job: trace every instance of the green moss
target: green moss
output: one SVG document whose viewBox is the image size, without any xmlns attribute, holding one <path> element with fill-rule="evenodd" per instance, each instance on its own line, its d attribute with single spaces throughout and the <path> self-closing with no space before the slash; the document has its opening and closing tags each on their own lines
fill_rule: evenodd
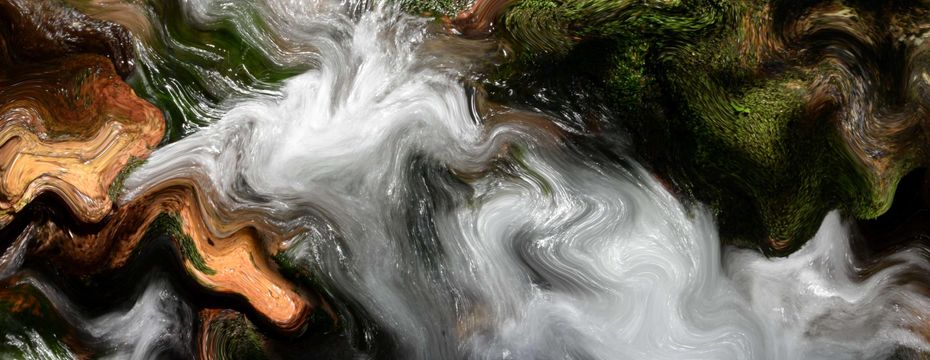
<svg viewBox="0 0 930 360">
<path fill-rule="evenodd" d="M 294 277 L 301 272 L 301 268 L 297 266 L 296 262 L 289 256 L 284 251 L 280 251 L 272 256 L 272 258 L 279 267 L 282 274 L 289 277 Z"/>
<path fill-rule="evenodd" d="M 400 0 L 400 4 L 404 11 L 414 14 L 423 14 L 433 16 L 443 16 L 454 17 L 459 13 L 467 9 L 470 4 L 468 0 Z"/>
<path fill-rule="evenodd" d="M 606 88 L 609 93 L 609 97 L 618 110 L 626 112 L 639 111 L 642 104 L 646 86 L 649 80 L 645 68 L 645 58 L 650 46 L 644 41 L 625 41 L 620 43 L 619 49 L 611 53 L 613 66 L 607 70 L 607 80 Z"/>
<path fill-rule="evenodd" d="M 108 194 L 111 200 L 115 201 L 121 193 L 125 181 L 132 172 L 133 171 L 145 163 L 145 160 L 137 157 L 130 157 L 127 163 L 114 179 L 108 190 Z"/>
<path fill-rule="evenodd" d="M 762 1 L 684 1 L 645 5 L 640 2 L 597 0 L 558 1 L 548 0 L 527 0 L 514 4 L 503 17 L 504 29 L 518 51 L 513 61 L 500 67 L 489 82 L 511 87 L 579 83 L 621 116 L 615 120 L 629 130 L 640 154 L 653 170 L 677 184 L 684 193 L 712 206 L 719 218 L 723 238 L 732 243 L 760 247 L 781 254 L 789 253 L 813 235 L 827 211 L 838 208 L 859 218 L 873 218 L 889 208 L 898 179 L 921 163 L 919 155 L 910 150 L 897 154 L 891 168 L 878 170 L 861 163 L 847 147 L 833 118 L 808 110 L 808 89 L 815 78 L 831 78 L 838 70 L 828 63 L 811 66 L 764 52 L 746 51 L 748 38 L 761 22 L 770 21 L 769 3 Z M 527 81 L 525 73 L 558 78 L 550 83 Z M 768 247 L 770 240 L 788 245 L 778 251 Z"/>
<path fill-rule="evenodd" d="M 315 287 L 323 287 L 322 283 L 318 282 L 313 273 L 307 268 L 302 266 L 295 260 L 296 256 L 293 254 L 288 254 L 287 250 L 283 251 L 280 251 L 273 255 L 272 259 L 278 267 L 279 272 L 286 278 L 293 280 L 297 283 L 303 283 Z M 294 292 L 298 292 L 296 288 Z"/>
<path fill-rule="evenodd" d="M 326 286 L 322 283 L 317 281 L 317 279 L 311 271 L 305 267 L 301 266 L 295 259 L 298 257 L 293 254 L 288 254 L 288 250 L 280 251 L 271 256 L 272 259 L 277 266 L 280 274 L 286 278 L 293 281 L 294 284 L 301 283 L 320 289 Z M 294 286 L 293 291 L 299 293 L 299 289 Z"/>
<path fill-rule="evenodd" d="M 190 236 L 182 234 L 177 237 L 182 253 L 186 258 L 190 260 L 193 266 L 199 271 L 207 275 L 215 275 L 216 271 L 207 266 L 204 260 L 198 251 Z"/>
<path fill-rule="evenodd" d="M 207 275 L 215 275 L 216 271 L 208 266 L 196 247 L 192 238 L 183 232 L 182 227 L 182 219 L 178 213 L 161 213 L 153 222 L 146 233 L 163 234 L 167 234 L 173 238 L 177 243 L 182 256 L 190 261 L 194 268 Z"/>
<path fill-rule="evenodd" d="M 237 313 L 234 317 L 225 317 L 217 320 L 210 324 L 212 336 L 217 337 L 214 341 L 216 358 L 221 359 L 267 359 L 263 338 L 254 325 L 246 318 L 242 315 Z"/>
<path fill-rule="evenodd" d="M 256 35 L 277 33 L 266 23 L 258 5 L 244 5 L 223 13 L 217 20 L 206 25 L 190 23 L 183 5 L 177 0 L 147 0 L 145 5 L 155 26 L 153 39 L 143 46 L 138 46 L 137 71 L 128 81 L 139 96 L 161 108 L 166 118 L 167 128 L 165 141 L 172 142 L 217 119 L 220 114 L 213 110 L 223 101 L 231 98 L 259 93 L 273 94 L 283 80 L 308 70 L 309 65 L 292 65 L 278 64 L 270 57 L 266 37 Z"/>
<path fill-rule="evenodd" d="M 681 39 L 701 34 L 720 21 L 726 9 L 724 5 L 715 1 L 672 1 L 646 5 L 638 1 L 614 0 L 585 0 L 565 1 L 543 0 L 523 0 L 513 5 L 503 17 L 502 21 L 508 34 L 523 51 L 550 56 L 567 53 L 581 40 L 595 38 L 638 40 L 662 37 L 668 40 Z"/>
<path fill-rule="evenodd" d="M 834 122 L 824 118 L 812 118 L 806 111 L 808 85 L 816 77 L 825 78 L 835 69 L 821 67 L 800 71 L 787 70 L 770 74 L 762 70 L 762 64 L 750 58 L 740 59 L 738 31 L 720 31 L 718 38 L 700 39 L 667 54 L 663 61 L 666 96 L 676 100 L 676 111 L 669 126 L 676 130 L 674 138 L 689 138 L 688 144 L 667 155 L 668 161 L 684 162 L 685 178 L 694 178 L 694 195 L 717 206 L 730 239 L 748 246 L 769 239 L 789 243 L 783 253 L 788 253 L 813 235 L 825 214 L 837 207 L 861 218 L 879 215 L 889 206 L 894 183 L 906 170 L 878 176 L 851 156 Z"/>
</svg>

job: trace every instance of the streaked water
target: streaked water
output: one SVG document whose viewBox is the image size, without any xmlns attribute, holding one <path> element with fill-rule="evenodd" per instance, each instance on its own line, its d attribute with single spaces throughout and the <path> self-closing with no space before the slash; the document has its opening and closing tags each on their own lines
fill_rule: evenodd
<svg viewBox="0 0 930 360">
<path fill-rule="evenodd" d="M 411 18 L 385 5 L 296 1 L 269 1 L 266 16 L 285 32 L 280 37 L 309 51 L 296 56 L 311 69 L 282 82 L 279 93 L 229 96 L 217 121 L 159 150 L 127 182 L 126 200 L 172 178 L 195 178 L 221 214 L 248 217 L 294 234 L 286 243 L 285 257 L 316 276 L 315 281 L 340 301 L 344 330 L 371 343 L 391 343 L 395 357 L 428 359 L 447 358 L 578 358 L 721 359 L 870 358 L 888 356 L 900 345 L 928 350 L 927 344 L 911 331 L 927 301 L 905 287 L 890 287 L 898 275 L 921 264 L 919 251 L 898 253 L 889 265 L 863 279 L 849 249 L 850 230 L 837 212 L 829 214 L 815 238 L 799 252 L 785 259 L 768 259 L 752 250 L 721 249 L 712 214 L 700 205 L 683 205 L 633 159 L 618 160 L 571 145 L 545 115 L 509 109 L 492 115 L 478 110 L 483 99 L 463 83 L 471 58 L 432 53 L 444 39 L 427 20 Z M 186 3 L 195 20 L 209 22 L 207 14 L 224 8 L 221 2 L 191 1 Z"/>
</svg>

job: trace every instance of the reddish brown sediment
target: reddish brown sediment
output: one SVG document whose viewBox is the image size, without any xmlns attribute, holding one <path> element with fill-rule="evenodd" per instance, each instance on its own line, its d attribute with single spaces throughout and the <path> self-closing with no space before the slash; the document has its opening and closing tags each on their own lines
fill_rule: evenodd
<svg viewBox="0 0 930 360">
<path fill-rule="evenodd" d="M 837 128 L 845 141 L 848 149 L 857 159 L 883 181 L 887 181 L 885 174 L 904 158 L 914 157 L 914 151 L 926 147 L 917 129 L 926 118 L 925 111 L 918 104 L 909 102 L 914 98 L 907 98 L 905 105 L 879 111 L 880 104 L 867 103 L 861 118 L 852 117 L 836 119 Z M 853 52 L 823 51 L 819 56 L 807 60 L 813 63 L 805 65 L 813 71 L 818 67 L 832 70 L 822 74 L 809 85 L 811 97 L 809 108 L 813 118 L 838 110 L 846 110 L 854 106 L 858 96 L 867 96 L 868 102 L 875 102 L 881 95 L 870 92 L 874 86 L 864 88 L 860 91 L 855 87 L 866 80 L 878 83 L 891 81 L 889 75 L 882 73 L 868 62 L 877 60 L 852 56 Z M 883 28 L 882 23 L 900 24 L 903 20 L 879 19 L 877 15 L 859 11 L 837 4 L 823 4 L 811 8 L 802 16 L 787 27 L 782 35 L 784 44 L 810 44 L 827 43 L 817 38 L 825 33 L 842 33 L 856 40 L 832 40 L 837 43 L 863 53 L 879 48 L 883 42 L 888 42 L 888 31 L 899 26 Z M 907 75 L 910 70 L 921 67 L 913 62 L 926 60 L 926 46 L 911 44 L 895 39 L 908 56 L 903 65 L 902 73 Z M 810 51 L 793 45 L 787 45 L 789 57 L 796 58 L 811 57 Z M 870 79 L 856 79 L 854 72 L 858 65 L 863 67 Z M 906 28 L 917 27 L 910 25 L 902 25 Z M 839 87 L 845 87 L 844 91 L 837 91 Z"/>
<path fill-rule="evenodd" d="M 754 62 L 758 62 L 761 59 L 773 59 L 784 58 L 786 55 L 784 51 L 785 47 L 782 37 L 777 36 L 773 36 L 774 32 L 772 25 L 772 16 L 770 7 L 767 4 L 758 11 L 752 11 L 742 14 L 740 22 L 739 44 L 738 50 L 740 55 L 739 60 L 742 66 L 752 67 Z"/>
<path fill-rule="evenodd" d="M 68 4 L 88 16 L 100 20 L 107 21 L 121 25 L 128 30 L 137 38 L 147 41 L 153 36 L 152 24 L 146 14 L 142 3 L 128 2 L 125 0 L 67 0 Z"/>
<path fill-rule="evenodd" d="M 159 110 L 136 96 L 131 88 L 117 75 L 111 62 L 99 55 L 76 55 L 57 60 L 0 69 L 0 227 L 7 223 L 34 198 L 44 192 L 55 193 L 64 200 L 76 218 L 83 222 L 99 222 L 112 210 L 112 202 L 108 194 L 109 187 L 120 171 L 133 158 L 144 158 L 164 135 L 164 120 Z"/>
<path fill-rule="evenodd" d="M 58 58 L 73 54 L 96 54 L 105 56 L 113 62 L 117 72 L 124 77 L 132 72 L 134 64 L 134 55 L 131 35 L 121 26 L 115 23 L 91 18 L 54 0 L 0 0 L 0 33 L 11 49 L 15 49 L 11 57 L 15 63 L 26 63 Z"/>
<path fill-rule="evenodd" d="M 33 254 L 50 259 L 72 273 L 85 275 L 120 267 L 125 263 L 156 218 L 162 213 L 177 214 L 180 221 L 180 232 L 172 235 L 182 256 L 185 268 L 193 278 L 213 292 L 238 295 L 245 299 L 253 309 L 282 331 L 295 332 L 301 328 L 315 304 L 294 289 L 293 285 L 282 277 L 268 261 L 268 251 L 264 248 L 259 229 L 247 219 L 226 223 L 219 221 L 220 217 L 206 211 L 202 205 L 206 201 L 188 180 L 179 179 L 163 183 L 119 208 L 97 232 L 85 233 L 63 229 L 51 222 L 46 222 Z M 277 238 L 272 233 L 269 238 Z"/>
<path fill-rule="evenodd" d="M 470 8 L 460 13 L 453 19 L 445 19 L 443 20 L 464 36 L 471 38 L 480 38 L 490 36 L 493 31 L 494 22 L 503 14 L 507 7 L 514 3 L 514 0 L 477 0 Z"/>
<path fill-rule="evenodd" d="M 189 258 L 185 259 L 185 266 L 194 278 L 214 291 L 242 295 L 255 310 L 264 316 L 277 327 L 285 331 L 296 331 L 302 326 L 311 308 L 310 303 L 291 287 L 294 287 L 268 264 L 266 253 L 262 248 L 254 228 L 246 226 L 226 238 L 216 238 L 211 235 L 199 213 L 188 207 L 183 207 L 180 211 L 184 232 L 190 235 L 198 253 L 202 256 L 205 264 L 213 273 L 198 268 Z"/>
<path fill-rule="evenodd" d="M 0 0 L 0 227 L 4 226 L 32 200 L 43 193 L 54 193 L 64 201 L 78 221 L 92 223 L 102 220 L 113 208 L 108 191 L 117 174 L 133 158 L 144 158 L 164 135 L 164 120 L 159 110 L 138 97 L 121 78 L 133 70 L 133 46 L 128 32 L 117 24 L 88 17 L 53 0 Z"/>
<path fill-rule="evenodd" d="M 5 310 L 12 313 L 28 313 L 36 317 L 44 316 L 39 300 L 33 292 L 28 291 L 27 287 L 16 285 L 20 280 L 19 276 L 15 276 L 5 280 L 2 287 L 0 287 L 0 303 Z"/>
</svg>

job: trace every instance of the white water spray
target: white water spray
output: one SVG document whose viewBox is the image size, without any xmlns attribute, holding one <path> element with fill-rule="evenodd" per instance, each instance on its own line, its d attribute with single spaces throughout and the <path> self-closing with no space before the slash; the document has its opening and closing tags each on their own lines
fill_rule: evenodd
<svg viewBox="0 0 930 360">
<path fill-rule="evenodd" d="M 262 221 L 307 231 L 288 242 L 286 255 L 318 276 L 338 297 L 358 307 L 385 331 L 401 357 L 427 359 L 449 358 L 748 359 L 841 358 L 880 357 L 900 346 L 927 347 L 907 329 L 906 316 L 894 316 L 902 303 L 926 305 L 922 299 L 905 293 L 889 293 L 883 285 L 909 261 L 884 270 L 863 283 L 852 282 L 845 228 L 835 214 L 828 217 L 814 241 L 791 258 L 772 261 L 750 251 L 732 250 L 722 257 L 713 219 L 702 207 L 686 208 L 636 164 L 611 164 L 566 146 L 555 136 L 526 124 L 502 122 L 492 126 L 472 117 L 469 98 L 456 76 L 432 66 L 421 44 L 434 40 L 424 22 L 379 7 L 356 18 L 335 13 L 309 18 L 293 15 L 313 24 L 301 38 L 320 52 L 312 61 L 320 67 L 286 81 L 281 99 L 263 98 L 238 102 L 220 121 L 158 151 L 127 182 L 128 199 L 163 181 L 181 176 L 197 180 L 219 209 L 260 211 Z M 271 2 L 281 19 L 289 16 L 287 9 L 344 9 L 358 6 L 325 6 L 320 3 Z M 510 163 L 507 171 L 494 171 L 496 159 Z M 206 3 L 192 2 L 197 9 L 209 8 Z M 864 325 L 867 319 L 893 319 Z"/>
</svg>

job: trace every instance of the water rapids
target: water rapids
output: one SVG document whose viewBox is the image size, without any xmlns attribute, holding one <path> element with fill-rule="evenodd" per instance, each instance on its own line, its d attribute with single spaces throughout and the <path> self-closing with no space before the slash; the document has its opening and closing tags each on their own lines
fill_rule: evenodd
<svg viewBox="0 0 930 360">
<path fill-rule="evenodd" d="M 590 110 L 578 105 L 562 112 L 493 97 L 475 80 L 483 62 L 511 51 L 489 40 L 468 40 L 450 34 L 439 22 L 405 13 L 399 4 L 317 0 L 275 0 L 241 7 L 233 1 L 186 0 L 175 10 L 194 26 L 207 29 L 220 23 L 239 24 L 244 43 L 281 77 L 234 77 L 224 70 L 191 72 L 208 94 L 198 100 L 196 89 L 155 83 L 173 54 L 150 44 L 179 48 L 209 59 L 209 53 L 176 43 L 159 26 L 133 34 L 141 71 L 131 82 L 144 96 L 146 87 L 164 86 L 176 95 L 156 105 L 192 111 L 165 111 L 169 121 L 199 118 L 174 133 L 125 179 L 117 206 L 138 205 L 177 183 L 194 189 L 193 206 L 179 208 L 184 224 L 200 218 L 211 246 L 235 237 L 242 228 L 253 229 L 255 244 L 248 256 L 265 256 L 278 265 L 256 265 L 257 269 L 275 268 L 301 284 L 272 298 L 305 296 L 312 289 L 321 295 L 304 307 L 323 310 L 335 319 L 327 335 L 335 341 L 319 357 L 438 359 L 881 359 L 909 350 L 930 352 L 924 315 L 930 307 L 925 288 L 910 279 L 930 270 L 926 249 L 916 244 L 868 260 L 857 254 L 858 228 L 842 211 L 830 211 L 811 240 L 787 257 L 768 257 L 754 249 L 726 245 L 720 238 L 715 211 L 701 203 L 687 200 L 640 161 L 623 126 L 602 133 L 581 131 L 572 111 Z M 199 306 L 183 281 L 163 273 L 177 270 L 159 260 L 129 268 L 152 275 L 134 275 L 132 295 L 105 310 L 72 304 L 70 287 L 23 266 L 23 246 L 11 246 L 0 267 L 8 287 L 39 299 L 91 349 L 106 349 L 96 354 L 116 358 L 192 357 L 203 349 L 191 348 L 206 320 L 195 320 Z M 25 357 L 83 357 L 29 330 L 3 335 L 1 342 L 24 349 Z M 222 268 L 224 250 L 189 264 L 211 282 L 241 265 Z M 260 331 L 291 321 L 243 310 Z M 275 306 L 262 307 L 245 292 L 247 301 L 233 302 L 234 308 L 274 315 Z M 594 109 L 589 109 L 621 125 L 625 114 Z M 149 252 L 171 253 L 170 247 L 153 240 Z M 42 233 L 35 231 L 16 242 L 37 242 Z M 141 12 L 139 18 L 158 21 L 158 14 Z M 316 336 L 311 328 L 292 342 Z M 533 101 L 560 102 L 540 94 Z M 314 354 L 293 352 L 287 358 Z"/>
<path fill-rule="evenodd" d="M 926 307 L 926 301 L 912 294 L 884 291 L 888 281 L 912 263 L 902 262 L 858 283 L 849 255 L 847 230 L 837 214 L 829 215 L 812 243 L 790 258 L 770 260 L 754 252 L 720 248 L 712 216 L 703 207 L 682 205 L 632 159 L 615 165 L 562 143 L 557 135 L 519 120 L 519 112 L 490 123 L 472 111 L 476 106 L 454 70 L 437 63 L 423 43 L 442 40 L 427 31 L 425 21 L 402 16 L 388 8 L 377 7 L 354 18 L 337 12 L 318 21 L 316 14 L 302 15 L 331 35 L 306 34 L 319 66 L 284 82 L 280 99 L 240 99 L 215 123 L 157 151 L 127 182 L 131 194 L 173 177 L 195 178 L 211 193 L 214 206 L 260 214 L 261 220 L 306 230 L 288 241 L 285 256 L 320 277 L 317 281 L 363 313 L 396 344 L 398 354 L 421 359 L 450 358 L 652 358 L 859 358 L 886 354 L 900 344 L 925 346 L 921 339 L 907 333 L 906 309 Z M 515 150 L 504 174 L 491 168 L 509 148 Z M 879 320 L 861 334 L 844 333 L 845 328 Z"/>
</svg>

